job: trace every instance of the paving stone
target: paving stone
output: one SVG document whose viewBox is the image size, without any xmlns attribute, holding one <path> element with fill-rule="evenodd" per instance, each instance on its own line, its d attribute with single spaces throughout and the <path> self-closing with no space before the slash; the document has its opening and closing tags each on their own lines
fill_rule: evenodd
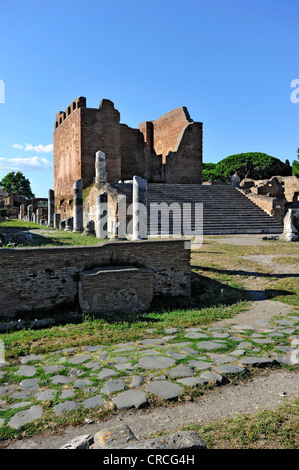
<svg viewBox="0 0 299 470">
<path fill-rule="evenodd" d="M 104 405 L 104 401 L 101 395 L 95 395 L 95 396 L 85 399 L 82 403 L 82 405 L 86 408 L 93 408 L 97 407 L 102 406 Z"/>
<path fill-rule="evenodd" d="M 40 378 L 31 378 L 29 379 L 24 379 L 24 380 L 20 382 L 20 386 L 22 390 L 33 390 L 39 387 Z"/>
<path fill-rule="evenodd" d="M 31 392 L 16 392 L 11 395 L 10 394 L 10 398 L 15 399 L 26 399 L 30 397 L 31 396 Z"/>
<path fill-rule="evenodd" d="M 5 420 L 6 419 L 0 418 L 0 427 L 4 424 Z"/>
<path fill-rule="evenodd" d="M 0 396 L 7 394 L 8 390 L 8 388 L 4 386 L 1 386 L 0 384 Z"/>
<path fill-rule="evenodd" d="M 238 348 L 242 349 L 246 348 L 244 349 L 249 349 L 253 347 L 252 343 L 250 342 L 241 342 L 240 344 L 239 342 Z"/>
<path fill-rule="evenodd" d="M 132 381 L 130 387 L 132 388 L 136 388 L 140 387 L 140 386 L 144 381 L 144 377 L 135 375 L 132 377 Z"/>
<path fill-rule="evenodd" d="M 38 399 L 36 400 L 43 401 L 52 400 L 54 396 L 57 391 L 58 390 L 53 389 L 49 389 L 41 392 L 39 392 L 34 396 Z"/>
<path fill-rule="evenodd" d="M 43 366 L 43 369 L 47 375 L 48 374 L 56 373 L 64 369 L 64 367 L 60 365 L 52 365 L 48 366 Z"/>
<path fill-rule="evenodd" d="M 64 399 L 71 398 L 75 395 L 75 392 L 73 390 L 67 389 L 63 389 L 65 390 L 62 390 L 60 397 L 60 399 Z"/>
<path fill-rule="evenodd" d="M 128 409 L 134 407 L 137 409 L 141 407 L 143 405 L 147 403 L 147 400 L 145 392 L 137 390 L 131 390 L 123 392 L 122 393 L 112 399 L 113 402 L 117 408 L 118 409 Z"/>
<path fill-rule="evenodd" d="M 208 335 L 204 334 L 205 333 L 195 332 L 190 332 L 184 335 L 185 337 L 193 339 L 208 338 Z"/>
<path fill-rule="evenodd" d="M 162 369 L 170 367 L 175 364 L 175 360 L 171 358 L 163 356 L 157 356 L 153 357 L 149 356 L 143 356 L 142 359 L 141 357 L 135 367 L 141 368 L 144 369 Z"/>
<path fill-rule="evenodd" d="M 178 332 L 178 328 L 167 328 L 163 330 L 168 334 L 173 334 Z M 299 319 L 298 320 L 299 322 Z"/>
<path fill-rule="evenodd" d="M 238 356 L 236 357 L 244 355 L 246 352 L 246 350 L 242 349 L 238 349 L 234 351 L 233 351 L 230 353 L 229 354 L 234 356 Z"/>
<path fill-rule="evenodd" d="M 242 338 L 240 337 L 234 336 L 230 336 L 230 339 L 231 341 L 240 342 L 242 341 Z"/>
<path fill-rule="evenodd" d="M 196 387 L 200 384 L 201 385 L 207 384 L 208 382 L 208 380 L 198 377 L 189 377 L 187 378 L 179 379 L 176 381 L 186 386 L 195 387 Z"/>
<path fill-rule="evenodd" d="M 161 339 L 144 339 L 146 340 L 142 340 L 137 343 L 140 343 L 144 345 L 163 345 L 165 342 Z"/>
<path fill-rule="evenodd" d="M 71 368 L 68 373 L 68 377 L 74 378 L 84 374 L 85 372 L 83 370 L 76 368 Z"/>
<path fill-rule="evenodd" d="M 294 321 L 287 320 L 281 319 L 283 320 L 275 320 L 274 323 L 285 326 L 294 326 L 295 322 L 294 324 Z"/>
<path fill-rule="evenodd" d="M 121 379 L 112 379 L 108 381 L 107 381 L 100 391 L 101 393 L 108 394 L 123 390 L 124 390 L 125 386 L 126 386 L 125 382 Z"/>
<path fill-rule="evenodd" d="M 120 447 L 123 448 L 124 445 L 129 444 L 137 440 L 136 436 L 133 433 L 129 427 L 125 424 L 115 426 L 107 427 L 97 432 L 94 436 L 94 440 L 93 449 L 108 449 Z"/>
<path fill-rule="evenodd" d="M 274 344 L 275 342 L 274 340 L 268 339 L 261 339 L 257 338 L 257 340 L 255 337 L 254 341 L 255 343 L 260 344 Z"/>
<path fill-rule="evenodd" d="M 116 364 L 114 367 L 118 370 L 126 372 L 127 371 L 133 370 L 136 368 L 130 363 L 124 363 L 122 364 Z"/>
<path fill-rule="evenodd" d="M 50 377 L 50 379 L 53 384 L 67 384 L 72 382 L 72 380 L 68 377 L 61 375 L 57 375 Z"/>
<path fill-rule="evenodd" d="M 20 367 L 16 373 L 16 375 L 29 377 L 33 377 L 34 376 L 36 372 L 36 368 L 33 366 L 28 366 L 24 365 Z"/>
<path fill-rule="evenodd" d="M 185 347 L 184 348 L 183 346 L 182 351 L 189 355 L 197 355 L 198 353 L 198 351 L 194 350 L 194 349 L 187 346 Z"/>
<path fill-rule="evenodd" d="M 121 356 L 117 356 L 112 358 L 113 362 L 118 363 L 126 363 L 131 361 L 132 359 L 129 357 Z"/>
<path fill-rule="evenodd" d="M 278 363 L 288 365 L 294 365 L 294 363 L 291 357 L 292 356 L 282 356 L 276 355 L 276 357 L 275 358 Z"/>
<path fill-rule="evenodd" d="M 167 375 L 173 378 L 192 377 L 194 374 L 192 367 L 184 365 L 180 365 L 176 367 L 168 370 Z"/>
<path fill-rule="evenodd" d="M 77 409 L 79 407 L 79 403 L 72 401 L 66 401 L 62 403 L 59 403 L 53 407 L 53 410 L 56 415 L 62 415 L 68 411 Z"/>
<path fill-rule="evenodd" d="M 269 333 L 269 336 L 272 337 L 285 337 L 286 335 L 282 333 L 276 332 L 272 333 Z"/>
<path fill-rule="evenodd" d="M 120 375 L 118 374 L 120 373 L 115 371 L 115 370 L 107 368 L 104 368 L 97 376 L 99 379 L 104 380 L 111 377 Z"/>
<path fill-rule="evenodd" d="M 274 358 L 270 358 L 262 357 L 254 356 L 256 357 L 246 357 L 241 359 L 240 362 L 240 363 L 244 365 L 261 366 L 266 366 L 271 365 L 275 363 L 275 359 Z"/>
<path fill-rule="evenodd" d="M 226 355 L 224 356 L 212 357 L 213 362 L 217 364 L 225 364 L 232 363 L 236 361 L 236 357 L 232 357 L 231 355 Z"/>
<path fill-rule="evenodd" d="M 172 340 L 176 338 L 176 336 L 174 335 L 170 335 L 166 336 L 162 336 L 164 337 L 162 339 L 166 342 L 172 341 Z"/>
<path fill-rule="evenodd" d="M 198 370 L 203 370 L 210 369 L 212 365 L 212 363 L 202 361 L 198 360 L 190 360 L 188 363 L 189 366 L 193 367 Z"/>
<path fill-rule="evenodd" d="M 208 382 L 219 383 L 219 384 L 223 381 L 223 377 L 221 375 L 211 371 L 206 371 L 201 374 L 200 377 L 201 378 L 208 380 Z"/>
<path fill-rule="evenodd" d="M 99 356 L 98 354 L 98 359 L 100 359 L 102 361 L 107 361 L 107 360 L 109 356 L 106 354 L 100 354 Z"/>
<path fill-rule="evenodd" d="M 17 403 L 9 407 L 12 409 L 14 409 L 23 407 L 33 404 L 29 401 L 25 402 L 23 402 Z"/>
<path fill-rule="evenodd" d="M 224 365 L 215 367 L 214 368 L 215 371 L 220 373 L 221 374 L 236 374 L 243 373 L 246 369 L 243 367 L 237 365 L 233 365 L 229 364 L 228 365 Z"/>
<path fill-rule="evenodd" d="M 185 357 L 185 355 L 177 353 L 170 352 L 169 355 L 171 357 L 176 360 L 184 359 Z"/>
<path fill-rule="evenodd" d="M 254 327 L 252 325 L 246 324 L 236 324 L 238 325 L 234 325 L 233 328 L 237 330 L 254 330 Z"/>
<path fill-rule="evenodd" d="M 159 376 L 155 376 L 154 375 L 153 380 L 166 380 L 166 376 L 165 375 L 161 375 Z"/>
<path fill-rule="evenodd" d="M 285 352 L 286 353 L 292 350 L 294 348 L 292 348 L 288 346 L 277 346 L 276 349 L 282 352 Z"/>
<path fill-rule="evenodd" d="M 152 332 L 158 331 L 154 328 L 149 328 L 144 331 L 148 333 L 154 333 Z"/>
<path fill-rule="evenodd" d="M 43 356 L 41 355 L 27 355 L 20 358 L 22 364 L 26 364 L 31 361 L 38 361 L 42 360 Z"/>
<path fill-rule="evenodd" d="M 215 338 L 226 338 L 230 337 L 230 334 L 226 333 L 213 333 L 212 337 L 213 336 Z"/>
<path fill-rule="evenodd" d="M 100 369 L 101 367 L 100 363 L 97 361 L 91 361 L 87 363 L 84 366 L 89 369 L 92 369 L 94 371 Z"/>
<path fill-rule="evenodd" d="M 202 341 L 196 345 L 198 349 L 202 349 L 209 350 L 219 349 L 223 347 L 222 343 L 215 342 L 209 341 Z"/>
<path fill-rule="evenodd" d="M 147 391 L 163 398 L 167 400 L 170 399 L 176 398 L 183 392 L 183 388 L 178 385 L 171 382 L 165 381 L 156 381 L 152 382 L 147 386 L 146 391 Z"/>
<path fill-rule="evenodd" d="M 92 384 L 92 382 L 90 380 L 86 379 L 78 379 L 73 385 L 74 388 L 80 388 L 78 389 L 84 388 L 84 387 Z"/>
<path fill-rule="evenodd" d="M 92 357 L 90 356 L 92 355 L 85 354 L 87 355 L 78 355 L 71 358 L 67 361 L 71 364 L 75 364 L 79 365 L 84 363 L 85 362 Z"/>
<path fill-rule="evenodd" d="M 159 353 L 158 351 L 149 349 L 150 350 L 147 350 L 145 351 L 147 356 L 152 355 L 160 355 L 160 351 Z"/>
<path fill-rule="evenodd" d="M 17 429 L 26 424 L 42 417 L 43 413 L 42 407 L 38 405 L 34 405 L 27 410 L 23 410 L 17 413 L 12 417 L 8 423 L 8 426 Z"/>
</svg>

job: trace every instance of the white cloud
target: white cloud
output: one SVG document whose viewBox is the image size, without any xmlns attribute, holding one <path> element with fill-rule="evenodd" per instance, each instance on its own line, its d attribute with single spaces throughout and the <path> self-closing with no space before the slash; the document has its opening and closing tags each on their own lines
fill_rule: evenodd
<svg viewBox="0 0 299 470">
<path fill-rule="evenodd" d="M 14 144 L 11 146 L 17 149 L 22 149 L 25 147 L 22 145 L 18 144 Z"/>
<path fill-rule="evenodd" d="M 53 171 L 53 165 L 50 161 L 43 157 L 35 156 L 27 158 L 19 157 L 15 158 L 7 159 L 9 158 L 0 157 L 0 171 L 8 171 L 6 170 L 13 171 Z"/>
<path fill-rule="evenodd" d="M 34 151 L 40 153 L 49 153 L 53 152 L 53 146 L 52 144 L 44 145 L 40 144 L 36 146 L 34 146 L 31 144 L 26 143 L 25 146 L 25 151 Z"/>
<path fill-rule="evenodd" d="M 27 143 L 23 144 L 25 145 L 15 144 L 14 144 L 11 146 L 17 149 L 23 149 L 26 151 L 33 151 L 39 153 L 49 153 L 53 152 L 53 146 L 52 144 L 44 145 L 40 144 L 35 146 L 31 144 Z"/>
</svg>

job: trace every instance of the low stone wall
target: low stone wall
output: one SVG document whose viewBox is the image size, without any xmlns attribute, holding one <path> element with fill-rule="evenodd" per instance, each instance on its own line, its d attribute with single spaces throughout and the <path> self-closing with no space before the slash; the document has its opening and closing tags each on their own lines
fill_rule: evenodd
<svg viewBox="0 0 299 470">
<path fill-rule="evenodd" d="M 285 213 L 285 202 L 274 197 L 269 196 L 260 194 L 255 194 L 251 192 L 245 191 L 239 188 L 240 193 L 241 192 L 249 199 L 269 215 L 277 220 L 282 223 Z"/>
<path fill-rule="evenodd" d="M 79 298 L 79 290 L 80 276 L 82 272 L 106 266 L 130 266 L 140 268 L 146 268 L 152 271 L 154 276 L 153 296 L 191 296 L 191 272 L 189 264 L 190 250 L 186 249 L 184 240 L 166 240 L 160 241 L 148 240 L 135 242 L 108 242 L 89 247 L 67 247 L 4 249 L 0 250 L 0 319 L 21 319 L 41 315 L 48 316 L 55 311 L 80 311 Z M 120 311 L 122 306 L 120 300 Z"/>
</svg>

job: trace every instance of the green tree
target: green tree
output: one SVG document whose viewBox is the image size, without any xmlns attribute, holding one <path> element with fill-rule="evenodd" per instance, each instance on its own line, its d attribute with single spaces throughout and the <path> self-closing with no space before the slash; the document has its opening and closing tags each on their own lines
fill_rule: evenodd
<svg viewBox="0 0 299 470">
<path fill-rule="evenodd" d="M 214 167 L 209 164 L 204 164 L 203 169 L 203 180 L 206 181 L 210 178 L 220 181 L 226 180 L 225 181 L 229 182 L 232 175 L 237 172 L 242 180 L 244 178 L 249 178 L 257 180 L 260 179 L 268 179 L 274 176 L 287 176 L 291 174 L 291 166 L 276 158 L 260 152 L 248 152 L 250 153 L 245 153 L 228 156 L 216 164 Z"/>
<path fill-rule="evenodd" d="M 0 188 L 10 193 L 16 193 L 29 199 L 30 199 L 35 197 L 31 190 L 30 181 L 20 172 L 9 172 L 0 182 Z"/>
<path fill-rule="evenodd" d="M 297 157 L 298 161 L 296 160 L 293 161 L 292 166 L 292 174 L 295 176 L 299 177 L 299 147 L 297 150 Z"/>
</svg>

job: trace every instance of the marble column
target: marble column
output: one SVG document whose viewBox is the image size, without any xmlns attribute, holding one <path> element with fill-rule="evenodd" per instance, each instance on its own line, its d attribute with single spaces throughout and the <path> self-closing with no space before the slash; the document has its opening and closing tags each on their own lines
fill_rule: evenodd
<svg viewBox="0 0 299 470">
<path fill-rule="evenodd" d="M 83 194 L 82 190 L 83 186 L 83 181 L 84 180 L 80 179 L 74 183 L 73 188 L 74 195 L 73 200 L 73 232 L 83 232 Z"/>
<path fill-rule="evenodd" d="M 133 240 L 140 240 L 148 238 L 147 223 L 147 180 L 141 178 L 141 177 L 135 176 L 133 178 Z"/>
<path fill-rule="evenodd" d="M 97 195 L 96 200 L 96 222 L 95 227 L 96 237 L 100 239 L 104 239 L 108 238 L 108 212 L 107 193 L 105 192 Z"/>
<path fill-rule="evenodd" d="M 48 191 L 48 224 L 46 224 L 50 227 L 53 227 L 54 225 L 54 221 L 55 203 L 55 197 L 54 190 L 50 189 Z"/>
<path fill-rule="evenodd" d="M 41 224 L 42 214 L 42 209 L 40 208 L 38 208 L 36 212 L 37 216 L 37 220 L 36 220 L 38 224 Z"/>
<path fill-rule="evenodd" d="M 98 184 L 107 182 L 106 163 L 106 158 L 105 153 L 100 150 L 96 152 L 95 167 L 95 182 Z"/>
</svg>

